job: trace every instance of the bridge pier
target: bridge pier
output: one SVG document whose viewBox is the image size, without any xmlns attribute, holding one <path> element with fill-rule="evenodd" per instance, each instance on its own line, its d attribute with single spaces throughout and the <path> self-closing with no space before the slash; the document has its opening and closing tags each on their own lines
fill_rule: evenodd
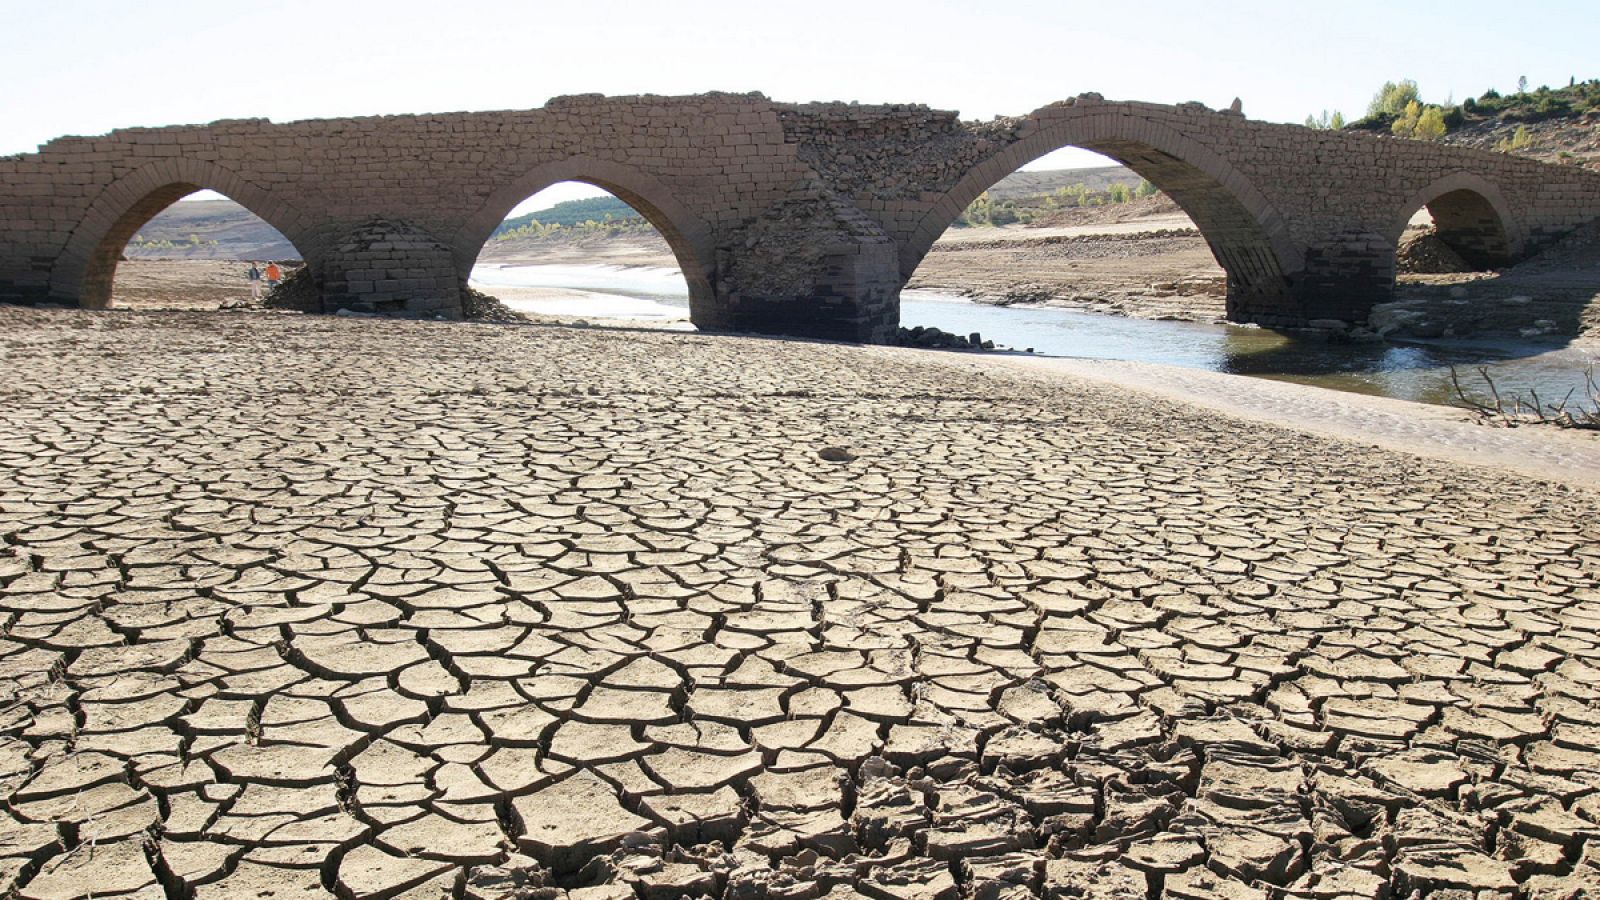
<svg viewBox="0 0 1600 900">
<path fill-rule="evenodd" d="M 715 300 L 690 315 L 694 324 L 703 330 L 728 331 L 881 344 L 892 336 L 899 324 L 899 292 L 901 284 L 895 251 L 887 243 L 832 247 L 813 262 L 808 273 L 789 271 L 800 276 L 803 283 L 786 290 L 769 278 L 740 281 L 761 263 L 733 251 L 719 251 L 718 273 L 731 276 L 718 282 Z"/>
<path fill-rule="evenodd" d="M 1396 265 L 1396 248 L 1393 242 L 1372 231 L 1353 228 L 1328 235 L 1306 247 L 1304 268 L 1290 278 L 1290 291 L 1276 311 L 1262 310 L 1263 315 L 1235 318 L 1230 300 L 1229 319 L 1283 327 L 1302 327 L 1321 320 L 1338 320 L 1352 325 L 1365 323 L 1374 305 L 1393 299 Z"/>
<path fill-rule="evenodd" d="M 725 232 L 715 251 L 712 297 L 691 309 L 691 320 L 701 329 L 731 331 L 872 343 L 888 341 L 899 324 L 899 292 L 904 281 L 899 270 L 898 251 L 879 226 L 849 204 L 821 193 L 780 205 L 755 220 Z"/>
<path fill-rule="evenodd" d="M 399 220 L 374 218 L 353 229 L 343 238 L 334 242 L 320 260 L 307 262 L 320 277 L 323 312 L 334 313 L 344 308 L 355 312 L 409 316 L 422 315 L 456 319 L 462 316 L 462 286 L 450 248 L 420 228 Z"/>
</svg>

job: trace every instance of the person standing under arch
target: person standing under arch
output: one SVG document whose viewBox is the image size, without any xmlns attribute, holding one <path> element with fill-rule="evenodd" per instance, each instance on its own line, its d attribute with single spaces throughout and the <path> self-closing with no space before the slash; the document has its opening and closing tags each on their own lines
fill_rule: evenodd
<svg viewBox="0 0 1600 900">
<path fill-rule="evenodd" d="M 282 273 L 277 263 L 273 261 L 269 261 L 265 270 L 265 278 L 269 287 L 269 292 L 277 287 L 282 279 Z"/>
<path fill-rule="evenodd" d="M 256 261 L 252 261 L 249 266 L 246 277 L 250 284 L 251 294 L 252 300 L 259 300 L 261 293 L 261 283 L 263 278 L 263 274 Z"/>
</svg>

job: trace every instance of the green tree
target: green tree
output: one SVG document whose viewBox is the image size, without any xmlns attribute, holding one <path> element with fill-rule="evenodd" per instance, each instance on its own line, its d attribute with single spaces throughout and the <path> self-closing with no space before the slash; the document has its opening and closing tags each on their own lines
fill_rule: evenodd
<svg viewBox="0 0 1600 900">
<path fill-rule="evenodd" d="M 1449 130 L 1446 114 L 1440 106 L 1426 105 L 1414 100 L 1408 103 L 1398 118 L 1392 123 L 1391 130 L 1395 136 L 1426 140 L 1437 140 L 1443 137 Z"/>
<path fill-rule="evenodd" d="M 1389 116 L 1402 116 L 1410 103 L 1421 103 L 1420 91 L 1415 81 L 1407 79 L 1399 82 L 1386 82 L 1370 103 L 1368 109 L 1368 117 Z"/>
<path fill-rule="evenodd" d="M 1304 123 L 1306 127 L 1318 130 L 1338 130 L 1344 128 L 1345 120 L 1343 114 L 1337 110 L 1331 114 L 1325 109 L 1320 116 L 1308 116 Z"/>
<path fill-rule="evenodd" d="M 1407 103 L 1391 126 L 1391 130 L 1394 135 L 1404 137 L 1410 137 L 1414 135 L 1418 123 L 1423 113 L 1422 105 L 1416 100 L 1412 100 Z"/>
<path fill-rule="evenodd" d="M 1142 179 L 1140 183 L 1135 190 L 1135 196 L 1142 199 L 1154 196 L 1159 193 L 1159 189 L 1151 182 L 1147 179 Z"/>
</svg>

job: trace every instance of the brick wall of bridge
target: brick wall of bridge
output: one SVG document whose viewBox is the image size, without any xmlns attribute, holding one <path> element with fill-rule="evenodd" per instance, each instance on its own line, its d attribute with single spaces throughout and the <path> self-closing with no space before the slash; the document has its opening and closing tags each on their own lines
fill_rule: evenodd
<svg viewBox="0 0 1600 900">
<path fill-rule="evenodd" d="M 282 124 L 248 120 L 57 139 L 36 153 L 0 159 L 0 299 L 55 299 L 102 305 L 122 243 L 173 197 L 191 189 L 216 189 L 251 209 L 293 241 L 323 285 L 326 305 L 421 314 L 457 313 L 460 287 L 485 240 L 514 205 L 551 183 L 574 179 L 595 182 L 639 208 L 668 238 L 690 284 L 692 317 L 706 327 L 870 340 L 883 338 L 897 321 L 898 290 L 932 243 L 971 199 L 1022 164 L 1063 146 L 1082 146 L 1125 162 L 1172 195 L 1194 219 L 1229 275 L 1231 316 L 1271 324 L 1300 324 L 1316 318 L 1358 319 L 1392 288 L 1394 243 L 1416 207 L 1445 196 L 1474 252 L 1511 258 L 1600 215 L 1600 175 L 1494 153 L 1379 137 L 1266 124 L 1191 104 L 1176 107 L 1079 97 L 1018 117 L 975 123 L 919 105 L 779 104 L 757 95 L 559 98 L 538 110 L 321 120 Z"/>
<path fill-rule="evenodd" d="M 741 328 L 751 316 L 772 327 L 766 304 L 794 311 L 819 296 L 812 331 L 838 337 L 872 336 L 892 326 L 893 298 L 878 297 L 871 310 L 839 299 L 861 294 L 860 259 L 881 258 L 884 238 L 867 219 L 840 220 L 840 209 L 786 139 L 773 104 L 757 95 L 705 95 L 690 98 L 569 96 L 532 111 L 358 118 L 275 124 L 262 120 L 227 121 L 200 126 L 121 130 L 105 136 L 58 138 L 36 153 L 0 159 L 0 300 L 62 300 L 103 306 L 109 285 L 94 276 L 113 267 L 123 242 L 172 199 L 192 189 L 217 189 L 282 232 L 306 258 L 332 306 L 420 313 L 459 312 L 457 293 L 437 288 L 437 259 L 400 266 L 393 245 L 443 247 L 464 281 L 483 243 L 516 204 L 550 184 L 565 180 L 591 181 L 636 205 L 668 238 L 691 286 L 696 319 L 718 327 Z M 744 254 L 764 259 L 762 270 L 730 262 Z M 376 240 L 377 228 L 391 228 L 395 240 Z M 869 293 L 882 295 L 881 277 Z"/>
</svg>

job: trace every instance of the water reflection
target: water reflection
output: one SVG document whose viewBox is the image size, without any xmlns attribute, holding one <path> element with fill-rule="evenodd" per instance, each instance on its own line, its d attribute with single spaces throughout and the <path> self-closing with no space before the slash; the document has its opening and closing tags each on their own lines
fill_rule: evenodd
<svg viewBox="0 0 1600 900">
<path fill-rule="evenodd" d="M 1485 402 L 1492 394 L 1476 369 L 1486 365 L 1502 397 L 1536 392 L 1543 402 L 1558 402 L 1570 393 L 1574 400 L 1585 395 L 1585 369 L 1597 362 L 1595 353 L 1550 342 L 1516 341 L 1433 342 L 1402 344 L 1379 342 L 1340 343 L 1294 338 L 1270 330 L 1245 326 L 1131 319 L 1060 309 L 991 307 L 932 292 L 906 291 L 902 307 L 903 322 L 930 325 L 961 334 L 977 331 L 996 342 L 1052 355 L 1151 362 L 1308 384 L 1322 387 L 1435 404 L 1450 404 L 1456 399 L 1450 370 L 1454 366 L 1468 395 Z"/>
<path fill-rule="evenodd" d="M 1333 343 L 1292 338 L 1266 329 L 1242 326 L 1132 319 L 1054 308 L 988 306 L 932 291 L 905 291 L 902 296 L 902 324 L 931 326 L 962 335 L 973 332 L 1016 349 L 1031 347 L 1039 354 L 1158 363 L 1286 381 L 1434 404 L 1448 404 L 1456 400 L 1450 370 L 1454 365 L 1470 395 L 1487 402 L 1490 392 L 1475 370 L 1486 365 L 1503 397 L 1536 392 L 1545 403 L 1585 396 L 1584 369 L 1597 363 L 1595 352 L 1543 341 L 1475 341 L 1411 343 Z M 539 266 L 480 266 L 474 273 L 473 283 L 499 295 L 515 308 L 537 313 L 602 318 L 648 319 L 665 323 L 688 321 L 687 288 L 680 274 L 670 269 L 613 266 L 543 265 Z M 550 287 L 588 293 L 572 299 L 537 292 Z M 518 300 L 518 288 L 535 295 Z"/>
</svg>

